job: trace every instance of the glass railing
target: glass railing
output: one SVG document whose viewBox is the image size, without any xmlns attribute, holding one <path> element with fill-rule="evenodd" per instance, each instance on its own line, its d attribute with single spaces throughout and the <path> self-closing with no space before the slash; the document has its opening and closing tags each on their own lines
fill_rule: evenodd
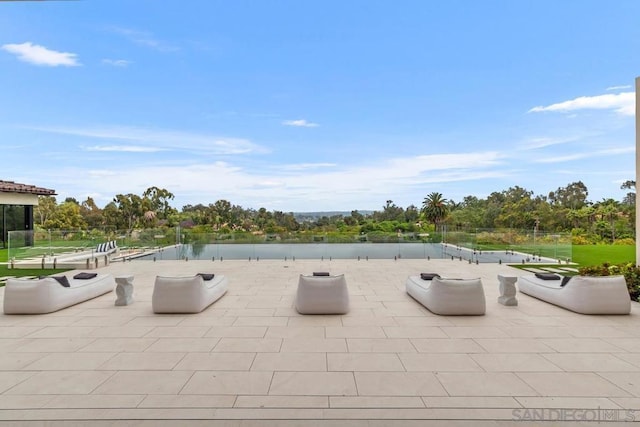
<svg viewBox="0 0 640 427">
<path fill-rule="evenodd" d="M 407 233 L 373 233 L 353 235 L 348 234 L 299 232 L 255 234 L 243 232 L 239 233 L 196 233 L 189 229 L 171 228 L 156 228 L 125 232 L 108 232 L 71 230 L 9 231 L 8 248 L 8 259 L 18 260 L 57 257 L 71 258 L 101 252 L 105 245 L 117 246 L 114 256 L 156 260 L 179 259 L 325 259 L 455 258 L 472 262 L 545 262 L 570 261 L 572 253 L 570 234 L 509 230 L 476 230 L 472 232 L 448 232 L 427 234 Z"/>
</svg>

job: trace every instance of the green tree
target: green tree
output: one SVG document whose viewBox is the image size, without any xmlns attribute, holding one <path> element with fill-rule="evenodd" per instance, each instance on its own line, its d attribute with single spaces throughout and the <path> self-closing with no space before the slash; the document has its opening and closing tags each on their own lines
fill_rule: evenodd
<svg viewBox="0 0 640 427">
<path fill-rule="evenodd" d="M 414 204 L 410 205 L 405 209 L 404 214 L 406 222 L 411 223 L 416 223 L 419 219 L 420 213 L 418 209 Z"/>
<path fill-rule="evenodd" d="M 635 206 L 636 198 L 636 194 L 635 190 L 636 186 L 636 181 L 634 180 L 627 180 L 622 184 L 620 188 L 625 189 L 634 190 L 627 193 L 622 202 L 624 204 L 632 206 Z"/>
<path fill-rule="evenodd" d="M 143 193 L 142 198 L 148 200 L 149 204 L 149 211 L 153 211 L 158 219 L 167 219 L 170 215 L 176 211 L 175 209 L 170 206 L 169 201 L 174 199 L 174 194 L 165 189 L 153 186 L 149 188 Z"/>
<path fill-rule="evenodd" d="M 286 213 L 279 211 L 274 211 L 273 215 L 274 219 L 276 225 L 287 231 L 295 231 L 299 229 L 299 225 L 293 214 L 294 213 Z"/>
<path fill-rule="evenodd" d="M 404 221 L 404 209 L 398 206 L 391 200 L 387 200 L 385 206 L 383 206 L 383 210 L 374 212 L 374 219 L 381 221 L 394 221 L 392 220 L 400 221 Z"/>
<path fill-rule="evenodd" d="M 475 230 L 479 228 L 488 228 L 485 222 L 485 213 L 487 202 L 470 195 L 463 198 L 463 200 L 456 209 L 449 213 L 448 221 L 456 230 Z"/>
<path fill-rule="evenodd" d="M 105 224 L 105 228 L 110 231 L 114 231 L 124 229 L 124 220 L 120 214 L 118 207 L 115 202 L 111 201 L 103 208 L 102 213 L 104 220 Z"/>
<path fill-rule="evenodd" d="M 46 222 L 54 215 L 57 208 L 57 204 L 55 196 L 38 196 L 38 205 L 34 209 L 34 217 L 37 225 L 44 227 Z"/>
<path fill-rule="evenodd" d="M 183 207 L 182 212 L 182 220 L 192 220 L 195 225 L 202 225 L 207 224 L 207 213 L 208 207 L 202 204 L 195 205 L 187 205 Z"/>
<path fill-rule="evenodd" d="M 499 227 L 525 229 L 533 228 L 536 224 L 537 218 L 535 214 L 535 204 L 532 198 L 533 192 L 517 186 L 508 189 L 502 192 L 500 212 L 495 219 L 495 226 Z"/>
<path fill-rule="evenodd" d="M 87 225 L 80 212 L 80 206 L 76 203 L 72 201 L 68 201 L 59 205 L 51 217 L 45 221 L 44 227 L 48 229 L 73 230 L 86 229 Z"/>
<path fill-rule="evenodd" d="M 555 206 L 559 205 L 559 206 L 570 209 L 581 209 L 586 203 L 588 194 L 588 190 L 585 184 L 581 181 L 577 181 L 569 184 L 565 187 L 560 187 L 554 192 L 549 193 L 548 198 L 550 203 Z"/>
<path fill-rule="evenodd" d="M 263 207 L 261 207 L 255 213 L 255 217 L 254 221 L 258 228 L 259 229 L 264 231 L 267 226 L 267 224 L 273 221 L 273 215 Z"/>
<path fill-rule="evenodd" d="M 351 213 L 351 217 L 354 219 L 356 224 L 354 225 L 363 224 L 366 219 L 364 215 L 363 215 L 357 210 L 352 210 Z"/>
<path fill-rule="evenodd" d="M 100 208 L 96 204 L 93 198 L 89 197 L 80 205 L 80 212 L 82 216 L 88 227 L 92 229 L 97 228 L 104 225 L 104 217 Z"/>
<path fill-rule="evenodd" d="M 142 197 L 130 193 L 126 195 L 119 194 L 114 198 L 113 203 L 114 203 L 118 213 L 117 224 L 117 228 L 124 228 L 129 232 L 131 232 L 137 224 L 138 219 L 143 218 L 144 214 L 146 211 Z"/>
<path fill-rule="evenodd" d="M 422 206 L 422 213 L 427 221 L 433 223 L 436 230 L 437 230 L 439 225 L 445 220 L 449 212 L 449 207 L 446 200 L 440 192 L 432 192 L 425 197 Z"/>
<path fill-rule="evenodd" d="M 610 237 L 614 242 L 616 238 L 615 231 L 615 223 L 619 215 L 619 202 L 613 199 L 609 198 L 610 199 L 604 199 L 600 202 L 596 203 L 595 207 L 596 211 L 596 215 L 598 215 L 600 223 L 606 223 L 609 225 Z M 602 224 L 598 226 L 599 231 L 603 229 Z M 601 237 L 603 234 L 601 231 Z"/>
<path fill-rule="evenodd" d="M 217 225 L 225 225 L 229 226 L 232 221 L 232 205 L 229 201 L 225 200 L 217 200 L 212 207 L 213 213 L 214 211 L 215 223 Z"/>
</svg>

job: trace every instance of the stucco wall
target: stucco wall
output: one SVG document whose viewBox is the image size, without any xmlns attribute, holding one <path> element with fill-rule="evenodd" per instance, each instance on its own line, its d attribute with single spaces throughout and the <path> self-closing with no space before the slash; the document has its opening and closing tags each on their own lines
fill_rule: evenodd
<svg viewBox="0 0 640 427">
<path fill-rule="evenodd" d="M 27 205 L 38 206 L 38 195 L 33 194 L 15 193 L 10 193 L 0 192 L 0 205 Z"/>
</svg>

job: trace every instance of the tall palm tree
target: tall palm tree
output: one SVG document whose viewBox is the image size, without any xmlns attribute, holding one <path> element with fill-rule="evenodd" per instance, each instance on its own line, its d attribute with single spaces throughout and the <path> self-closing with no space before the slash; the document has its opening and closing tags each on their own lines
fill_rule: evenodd
<svg viewBox="0 0 640 427">
<path fill-rule="evenodd" d="M 432 192 L 425 197 L 422 206 L 422 211 L 427 221 L 432 222 L 437 231 L 438 224 L 445 220 L 449 212 L 448 200 L 439 192 Z"/>
</svg>

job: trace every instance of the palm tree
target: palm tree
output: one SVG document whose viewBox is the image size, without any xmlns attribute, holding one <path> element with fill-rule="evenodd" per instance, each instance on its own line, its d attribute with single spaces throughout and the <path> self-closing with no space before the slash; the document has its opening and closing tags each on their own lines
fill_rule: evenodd
<svg viewBox="0 0 640 427">
<path fill-rule="evenodd" d="M 432 222 L 437 231 L 438 225 L 446 218 L 449 212 L 449 208 L 447 199 L 443 197 L 441 193 L 437 192 L 432 192 L 425 197 L 422 207 L 422 211 L 427 221 Z"/>
</svg>

